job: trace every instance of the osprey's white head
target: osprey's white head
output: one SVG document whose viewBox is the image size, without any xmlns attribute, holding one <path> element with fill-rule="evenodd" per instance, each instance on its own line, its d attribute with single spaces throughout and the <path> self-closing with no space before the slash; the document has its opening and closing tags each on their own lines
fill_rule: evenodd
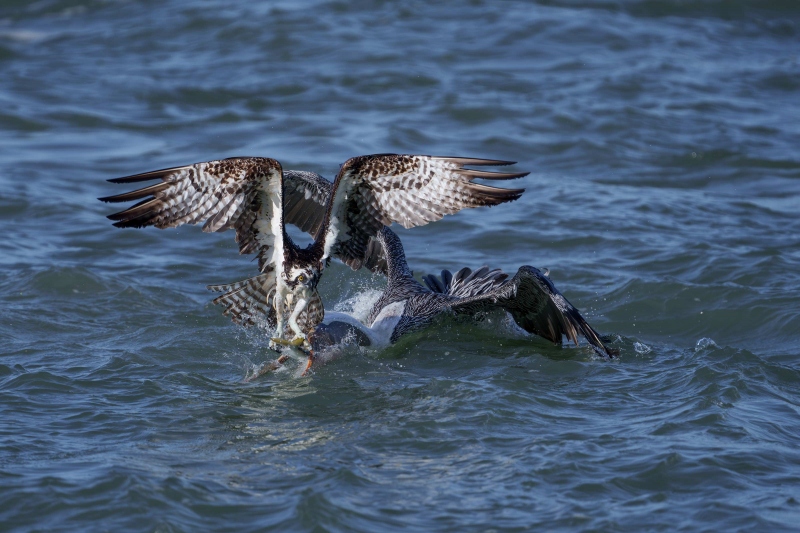
<svg viewBox="0 0 800 533">
<path fill-rule="evenodd" d="M 300 296 L 309 296 L 315 290 L 320 277 L 320 270 L 309 265 L 303 266 L 293 267 L 287 272 L 282 273 L 286 284 L 295 295 Z"/>
</svg>

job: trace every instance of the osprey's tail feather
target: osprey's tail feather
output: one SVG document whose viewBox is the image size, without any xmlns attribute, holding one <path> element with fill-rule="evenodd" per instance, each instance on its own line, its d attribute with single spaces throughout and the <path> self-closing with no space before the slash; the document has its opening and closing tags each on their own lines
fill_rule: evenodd
<svg viewBox="0 0 800 533">
<path fill-rule="evenodd" d="M 267 327 L 274 328 L 277 324 L 276 312 L 273 306 L 273 299 L 276 288 L 276 278 L 273 270 L 248 279 L 229 284 L 209 285 L 207 289 L 218 292 L 224 292 L 224 294 L 214 299 L 212 303 L 226 307 L 222 314 L 229 316 L 236 323 L 245 326 L 250 326 L 265 323 Z M 324 309 L 319 293 L 315 290 L 305 310 L 300 314 L 297 321 L 302 331 L 307 334 L 324 319 Z M 290 337 L 294 335 L 287 323 L 284 332 L 284 336 Z M 289 314 L 291 302 L 285 302 L 284 313 Z"/>
<path fill-rule="evenodd" d="M 236 323 L 245 326 L 252 326 L 259 322 L 265 322 L 270 327 L 274 327 L 276 323 L 276 315 L 272 304 L 276 283 L 274 271 L 269 272 L 244 280 L 229 284 L 209 285 L 208 289 L 217 292 L 224 292 L 224 294 L 214 299 L 212 303 L 224 306 L 223 314 L 230 317 Z"/>
</svg>

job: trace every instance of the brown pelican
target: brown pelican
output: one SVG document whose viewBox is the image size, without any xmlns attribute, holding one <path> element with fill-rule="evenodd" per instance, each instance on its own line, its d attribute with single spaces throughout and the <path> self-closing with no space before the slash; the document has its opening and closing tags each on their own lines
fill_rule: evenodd
<svg viewBox="0 0 800 533">
<path fill-rule="evenodd" d="M 498 309 L 508 312 L 519 327 L 531 333 L 561 345 L 564 336 L 578 345 L 580 336 L 584 337 L 595 351 L 604 357 L 613 358 L 620 352 L 610 347 L 556 288 L 546 273 L 527 265 L 521 266 L 513 277 L 499 270 L 486 267 L 473 271 L 464 267 L 453 274 L 447 270 L 443 270 L 440 277 L 430 275 L 423 277 L 424 285 L 415 279 L 407 263 L 401 241 L 387 226 L 378 231 L 377 239 L 386 261 L 387 286 L 372 308 L 364 324 L 345 313 L 330 313 L 325 321 L 317 325 L 310 336 L 311 346 L 318 353 L 334 345 L 347 342 L 365 346 L 383 347 L 398 341 L 402 336 L 429 326 L 435 318 L 444 313 L 471 316 Z M 235 310 L 236 316 L 252 318 L 264 312 L 263 296 L 245 284 L 240 291 L 228 293 L 214 301 Z M 268 371 L 276 369 L 289 358 L 285 353 L 276 361 L 262 367 L 247 379 L 252 379 Z M 310 357 L 306 371 L 314 360 Z"/>
</svg>

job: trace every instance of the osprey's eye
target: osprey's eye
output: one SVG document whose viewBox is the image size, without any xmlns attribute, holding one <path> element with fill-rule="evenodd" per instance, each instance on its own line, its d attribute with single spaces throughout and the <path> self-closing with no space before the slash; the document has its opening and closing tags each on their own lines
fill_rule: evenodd
<svg viewBox="0 0 800 533">
<path fill-rule="evenodd" d="M 297 281 L 302 282 L 305 280 L 305 276 L 301 274 L 297 277 Z"/>
</svg>

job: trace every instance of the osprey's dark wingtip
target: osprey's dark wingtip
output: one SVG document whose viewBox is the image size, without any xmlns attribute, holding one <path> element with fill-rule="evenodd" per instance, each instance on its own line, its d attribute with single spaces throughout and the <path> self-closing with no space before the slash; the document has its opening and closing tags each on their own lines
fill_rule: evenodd
<svg viewBox="0 0 800 533">
<path fill-rule="evenodd" d="M 512 173 L 487 171 L 471 169 L 461 169 L 456 172 L 462 175 L 472 178 L 477 178 L 493 180 L 518 179 L 529 175 L 529 172 L 524 172 Z"/>
<path fill-rule="evenodd" d="M 448 160 L 459 165 L 480 166 L 508 166 L 518 163 L 515 161 L 511 161 L 477 158 L 459 157 L 437 156 L 432 156 L 433 159 Z"/>
<path fill-rule="evenodd" d="M 162 179 L 166 176 L 174 172 L 187 167 L 170 167 L 172 168 L 162 169 L 121 177 L 108 179 L 107 181 L 111 183 L 121 184 L 128 183 L 134 183 L 143 181 L 147 181 L 155 179 Z"/>
</svg>

